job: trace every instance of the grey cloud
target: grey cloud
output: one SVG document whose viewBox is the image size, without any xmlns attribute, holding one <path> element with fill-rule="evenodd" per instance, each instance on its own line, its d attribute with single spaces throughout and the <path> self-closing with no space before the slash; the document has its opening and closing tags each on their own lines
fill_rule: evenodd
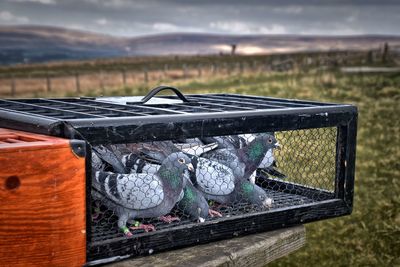
<svg viewBox="0 0 400 267">
<path fill-rule="evenodd" d="M 400 4 L 396 1 L 373 1 L 369 0 L 361 1 L 328 0 L 328 1 L 306 0 L 269 0 L 265 1 L 247 0 L 212 0 L 193 1 L 189 0 L 137 0 L 133 1 L 123 0 L 86 0 L 82 1 L 74 0 L 69 1 L 53 0 L 9 0 L 0 2 L 0 10 L 16 17 L 23 18 L 33 24 L 59 26 L 117 35 L 130 36 L 171 32 L 205 32 L 235 34 L 283 33 L 294 34 L 364 34 L 369 33 L 400 34 L 400 15 Z M 11 24 L 5 22 L 0 19 L 0 24 Z M 16 25 L 23 21 L 15 21 Z M 43 4 L 47 2 L 53 4 Z"/>
</svg>

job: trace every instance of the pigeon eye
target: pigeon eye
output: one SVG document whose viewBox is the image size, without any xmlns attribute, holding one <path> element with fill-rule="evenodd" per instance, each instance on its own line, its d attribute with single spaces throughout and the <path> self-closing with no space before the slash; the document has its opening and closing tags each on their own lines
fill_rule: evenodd
<svg viewBox="0 0 400 267">
<path fill-rule="evenodd" d="M 184 164 L 185 162 L 186 161 L 182 158 L 179 158 L 178 161 L 179 163 Z"/>
<path fill-rule="evenodd" d="M 269 141 L 267 142 L 271 144 L 272 143 L 272 139 L 270 137 L 268 140 Z"/>
</svg>

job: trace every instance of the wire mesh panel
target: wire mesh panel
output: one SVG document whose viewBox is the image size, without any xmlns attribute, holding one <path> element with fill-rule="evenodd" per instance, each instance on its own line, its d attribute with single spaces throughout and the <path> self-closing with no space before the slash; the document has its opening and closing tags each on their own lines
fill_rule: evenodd
<svg viewBox="0 0 400 267">
<path fill-rule="evenodd" d="M 129 239 L 144 234 L 186 225 L 200 224 L 243 215 L 270 212 L 279 209 L 314 203 L 334 198 L 336 167 L 337 127 L 235 135 L 197 137 L 175 140 L 121 144 L 99 145 L 93 147 L 92 158 L 93 173 L 92 184 L 91 229 L 93 242 L 109 242 L 114 239 L 125 238 Z"/>
</svg>

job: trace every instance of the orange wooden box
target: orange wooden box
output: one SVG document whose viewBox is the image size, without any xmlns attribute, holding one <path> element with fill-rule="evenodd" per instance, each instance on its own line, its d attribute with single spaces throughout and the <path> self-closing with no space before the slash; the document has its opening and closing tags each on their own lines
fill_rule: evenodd
<svg viewBox="0 0 400 267">
<path fill-rule="evenodd" d="M 5 129 L 0 128 L 0 266 L 82 266 L 86 261 L 86 240 L 85 161 L 85 146 L 83 142 Z"/>
</svg>

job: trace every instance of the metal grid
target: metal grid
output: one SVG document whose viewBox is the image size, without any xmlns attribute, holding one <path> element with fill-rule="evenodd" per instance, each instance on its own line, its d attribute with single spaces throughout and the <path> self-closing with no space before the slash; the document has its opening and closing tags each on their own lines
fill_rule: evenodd
<svg viewBox="0 0 400 267">
<path fill-rule="evenodd" d="M 223 203 L 207 198 L 207 203 L 210 208 L 218 212 L 220 216 L 209 217 L 204 218 L 206 222 L 228 217 L 232 217 L 304 205 L 334 198 L 335 179 L 336 145 L 337 128 L 333 127 L 313 129 L 286 131 L 265 134 L 274 136 L 283 147 L 279 150 L 274 148 L 264 152 L 263 160 L 256 168 L 256 177 L 250 176 L 246 178 L 249 182 L 255 178 L 255 184 L 261 188 L 267 197 L 272 200 L 269 206 L 265 206 L 241 196 L 237 197 L 229 203 Z M 116 168 L 127 167 L 125 173 L 148 173 L 154 164 L 159 164 L 167 155 L 181 151 L 188 155 L 193 155 L 209 158 L 218 161 L 218 157 L 209 156 L 209 154 L 222 149 L 231 149 L 235 147 L 239 150 L 249 145 L 260 134 L 246 134 L 238 136 L 218 136 L 201 139 L 201 143 L 196 142 L 197 138 L 156 142 L 115 145 L 100 148 L 95 146 L 93 150 L 94 168 L 94 177 L 99 169 L 117 174 Z M 105 186 L 96 188 L 103 190 L 102 194 L 98 194 L 98 190 L 93 190 L 92 198 L 92 222 L 91 226 L 92 242 L 107 242 L 117 238 L 130 237 L 125 235 L 118 225 L 118 220 L 121 215 L 114 203 L 110 205 L 110 196 L 106 193 L 114 190 L 106 184 L 112 185 L 109 181 L 104 180 Z M 161 221 L 157 218 L 141 218 L 140 215 L 127 222 L 127 227 L 142 224 L 154 226 L 155 231 L 193 223 L 203 223 L 190 212 L 178 203 L 170 210 L 166 210 L 168 215 L 179 218 L 179 221 L 167 222 Z M 112 152 L 114 159 L 120 159 L 121 166 L 114 166 L 107 152 Z M 144 233 L 144 230 L 137 229 L 130 232 L 133 236 Z M 191 184 L 198 188 L 197 181 L 191 177 Z M 218 168 L 212 168 L 208 171 L 218 171 Z M 195 178 L 202 172 L 195 172 Z M 198 165 L 191 159 L 196 169 Z M 169 145 L 173 143 L 174 149 Z M 106 160 L 102 160 L 105 154 Z M 145 196 L 148 192 L 142 192 Z"/>
<path fill-rule="evenodd" d="M 330 106 L 337 106 L 337 104 L 321 103 L 308 101 L 290 100 L 261 97 L 242 96 L 222 94 L 214 94 L 210 95 L 190 95 L 186 98 L 191 102 L 187 102 L 168 104 L 144 104 L 140 102 L 125 102 L 122 104 L 105 99 L 99 98 L 74 98 L 52 99 L 38 98 L 40 99 L 0 99 L 0 110 L 22 113 L 36 117 L 41 117 L 58 120 L 91 119 L 96 119 L 122 117 L 135 117 L 161 115 L 178 114 L 208 113 L 238 111 L 271 110 L 323 107 Z M 174 96 L 164 96 L 163 99 L 179 99 Z"/>
</svg>

